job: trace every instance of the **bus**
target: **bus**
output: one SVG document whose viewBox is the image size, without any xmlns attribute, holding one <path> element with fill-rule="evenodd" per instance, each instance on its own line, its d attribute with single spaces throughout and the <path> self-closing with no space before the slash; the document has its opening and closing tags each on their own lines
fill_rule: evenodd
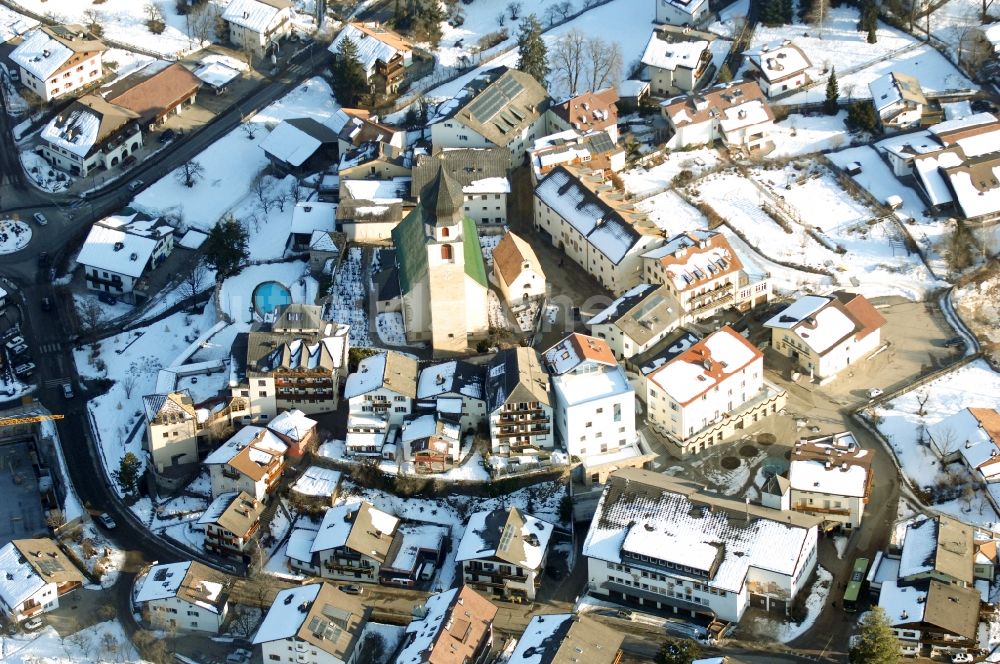
<svg viewBox="0 0 1000 664">
<path fill-rule="evenodd" d="M 858 600 L 861 596 L 865 582 L 869 564 L 868 558 L 858 558 L 855 562 L 843 599 L 843 607 L 845 611 L 854 613 L 857 609 Z"/>
</svg>

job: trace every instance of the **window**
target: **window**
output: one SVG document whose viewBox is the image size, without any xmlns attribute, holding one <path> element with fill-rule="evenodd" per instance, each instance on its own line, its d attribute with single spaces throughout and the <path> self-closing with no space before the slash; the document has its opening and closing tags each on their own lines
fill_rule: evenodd
<svg viewBox="0 0 1000 664">
<path fill-rule="evenodd" d="M 270 654 L 269 656 L 269 660 L 272 661 L 280 661 L 281 659 L 280 655 L 274 654 Z"/>
<path fill-rule="evenodd" d="M 267 396 L 267 392 L 265 391 L 259 391 L 258 394 L 259 397 L 265 397 Z"/>
<path fill-rule="evenodd" d="M 449 237 L 450 235 L 450 229 L 446 227 L 442 227 L 441 232 L 442 237 Z"/>
<path fill-rule="evenodd" d="M 451 245 L 444 244 L 441 248 L 441 256 L 442 260 L 453 260 L 453 251 Z"/>
<path fill-rule="evenodd" d="M 617 422 L 621 422 L 621 404 L 616 403 L 613 407 L 613 421 Z"/>
</svg>

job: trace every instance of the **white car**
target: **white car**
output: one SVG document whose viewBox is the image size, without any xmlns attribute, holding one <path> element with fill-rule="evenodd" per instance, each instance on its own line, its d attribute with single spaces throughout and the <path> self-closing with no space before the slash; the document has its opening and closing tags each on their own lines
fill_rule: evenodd
<svg viewBox="0 0 1000 664">
<path fill-rule="evenodd" d="M 868 391 L 868 398 L 873 399 L 883 394 L 883 390 L 878 388 L 873 388 Z"/>
<path fill-rule="evenodd" d="M 38 616 L 30 618 L 23 623 L 23 627 L 25 631 L 33 631 L 38 629 L 42 627 L 44 623 L 41 617 Z"/>
<path fill-rule="evenodd" d="M 116 524 L 112 517 L 107 513 L 101 513 L 97 518 L 100 523 L 106 528 L 110 530 L 116 528 Z"/>
<path fill-rule="evenodd" d="M 970 663 L 974 661 L 973 655 L 966 653 L 955 654 L 951 659 L 951 662 L 955 664 L 963 663 Z"/>
</svg>

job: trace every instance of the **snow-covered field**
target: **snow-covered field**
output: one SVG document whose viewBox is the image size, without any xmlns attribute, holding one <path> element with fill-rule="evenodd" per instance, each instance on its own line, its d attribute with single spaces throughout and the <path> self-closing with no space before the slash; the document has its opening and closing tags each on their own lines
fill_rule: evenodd
<svg viewBox="0 0 1000 664">
<path fill-rule="evenodd" d="M 838 149 L 845 146 L 850 140 L 845 128 L 844 121 L 847 115 L 846 111 L 842 111 L 833 116 L 823 114 L 809 115 L 791 114 L 784 120 L 775 124 L 771 136 L 776 148 L 768 157 L 783 157 L 794 156 L 816 152 L 827 149 Z"/>
<path fill-rule="evenodd" d="M 0 637 L 0 660 L 8 664 L 104 664 L 111 661 L 120 664 L 145 664 L 132 645 L 120 623 L 114 620 L 94 625 L 63 639 L 51 626 L 35 633 Z"/>
<path fill-rule="evenodd" d="M 719 155 L 714 149 L 704 148 L 669 153 L 664 156 L 662 163 L 648 167 L 639 167 L 622 173 L 621 176 L 627 192 L 634 196 L 642 198 L 667 189 L 678 175 L 685 171 L 697 177 L 717 166 L 719 162 Z"/>
<path fill-rule="evenodd" d="M 254 137 L 250 139 L 243 127 L 236 128 L 204 150 L 194 160 L 204 168 L 204 176 L 191 188 L 185 187 L 178 178 L 177 171 L 172 172 L 141 193 L 133 202 L 133 206 L 150 214 L 178 216 L 186 226 L 208 230 L 228 211 L 240 212 L 245 215 L 254 198 L 250 193 L 252 182 L 268 163 L 267 157 L 259 146 L 272 128 L 285 118 L 310 117 L 320 122 L 329 121 L 339 107 L 333 98 L 328 84 L 319 77 L 310 79 L 297 87 L 285 97 L 273 103 L 248 120 L 254 130 Z M 291 205 L 286 205 L 284 214 L 290 214 Z M 271 208 L 272 213 L 282 215 L 276 208 Z M 287 236 L 279 238 L 283 247 Z M 267 221 L 259 225 L 267 228 Z M 278 236 L 276 228 L 272 236 Z"/>
<path fill-rule="evenodd" d="M 923 428 L 931 426 L 967 407 L 995 408 L 1000 399 L 1000 375 L 993 371 L 984 360 L 976 360 L 934 381 L 904 394 L 876 409 L 877 427 L 889 442 L 904 472 L 914 485 L 923 488 L 951 482 L 949 471 L 967 479 L 967 474 L 962 465 L 957 463 L 944 467 L 928 444 L 920 442 Z M 1000 524 L 1000 519 L 984 497 L 977 492 L 971 500 L 955 499 L 933 506 L 964 520 L 997 528 Z M 925 398 L 924 415 L 919 415 L 920 408 L 919 401 Z"/>
</svg>

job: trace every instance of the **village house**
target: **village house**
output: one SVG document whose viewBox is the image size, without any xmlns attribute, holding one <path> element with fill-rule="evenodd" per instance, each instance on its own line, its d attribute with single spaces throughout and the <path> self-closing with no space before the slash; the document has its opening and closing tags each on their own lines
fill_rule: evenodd
<svg viewBox="0 0 1000 664">
<path fill-rule="evenodd" d="M 318 442 L 317 421 L 306 416 L 304 412 L 298 409 L 282 411 L 267 425 L 267 429 L 287 446 L 287 456 L 296 459 L 302 458 L 307 447 Z"/>
<path fill-rule="evenodd" d="M 727 325 L 696 343 L 660 366 L 646 376 L 646 417 L 670 444 L 666 446 L 670 453 L 680 457 L 700 452 L 733 436 L 739 431 L 777 412 L 784 404 L 786 393 L 766 383 L 763 377 L 763 354 L 744 337 Z"/>
<path fill-rule="evenodd" d="M 250 53 L 256 58 L 261 58 L 270 53 L 276 52 L 280 42 L 291 33 L 294 10 L 289 0 L 234 0 L 226 6 L 221 18 L 229 25 L 229 41 L 234 45 Z"/>
<path fill-rule="evenodd" d="M 336 219 L 337 205 L 331 202 L 315 201 L 301 201 L 296 203 L 293 209 L 287 247 L 290 251 L 297 252 L 307 250 L 315 232 L 334 232 L 336 228 Z"/>
<path fill-rule="evenodd" d="M 536 140 L 533 146 L 528 152 L 528 160 L 531 166 L 532 185 L 537 186 L 544 176 L 560 165 L 575 166 L 585 165 L 590 171 L 599 171 L 609 174 L 624 170 L 626 163 L 626 154 L 623 145 L 614 143 L 607 132 L 591 132 L 583 135 L 571 129 L 545 136 Z"/>
<path fill-rule="evenodd" d="M 108 47 L 79 24 L 63 25 L 43 26 L 28 35 L 9 55 L 10 60 L 17 65 L 20 83 L 44 101 L 48 102 L 97 82 L 103 77 L 103 54 Z"/>
<path fill-rule="evenodd" d="M 172 253 L 174 246 L 174 228 L 161 218 L 153 218 L 126 208 L 118 214 L 99 220 L 92 226 L 76 259 L 77 264 L 83 268 L 85 283 L 89 289 L 110 294 L 118 298 L 137 304 L 144 302 L 148 294 L 144 277 L 154 270 Z"/>
<path fill-rule="evenodd" d="M 640 61 L 646 68 L 650 81 L 650 92 L 659 97 L 668 97 L 679 94 L 693 92 L 704 85 L 709 75 L 713 72 L 711 43 L 717 38 L 713 33 L 665 25 L 654 28 Z"/>
<path fill-rule="evenodd" d="M 709 0 L 655 0 L 656 12 L 656 22 L 671 24 L 677 26 L 696 26 L 708 20 L 712 17 Z"/>
<path fill-rule="evenodd" d="M 789 357 L 800 370 L 808 373 L 809 377 L 821 383 L 831 380 L 849 366 L 863 359 L 878 348 L 881 342 L 880 331 L 886 320 L 863 296 L 838 290 L 829 296 L 810 295 L 802 296 L 765 323 L 765 327 L 772 329 L 771 346 L 782 355 Z"/>
<path fill-rule="evenodd" d="M 417 474 L 444 473 L 461 463 L 461 440 L 462 430 L 457 416 L 439 413 L 425 413 L 411 416 L 404 420 L 399 432 L 397 447 L 402 461 Z"/>
<path fill-rule="evenodd" d="M 906 130 L 919 126 L 920 122 L 928 103 L 918 80 L 914 77 L 894 71 L 880 77 L 869 83 L 869 91 L 882 128 L 885 132 Z"/>
<path fill-rule="evenodd" d="M 641 467 L 653 458 L 642 453 L 638 447 L 635 423 L 635 392 L 607 343 L 601 339 L 573 333 L 543 352 L 543 361 L 551 376 L 552 393 L 554 397 L 553 412 L 557 435 L 567 454 L 582 461 L 583 475 L 587 484 L 604 482 L 609 472 L 624 467 Z"/>
<path fill-rule="evenodd" d="M 15 624 L 59 607 L 59 598 L 81 587 L 85 578 L 51 538 L 11 540 L 0 549 L 0 615 Z"/>
<path fill-rule="evenodd" d="M 209 468 L 212 496 L 217 497 L 225 493 L 245 492 L 259 501 L 268 502 L 272 493 L 277 487 L 284 469 L 287 446 L 279 437 L 267 429 L 255 426 L 246 426 L 239 430 L 227 441 L 211 453 L 202 463 Z"/>
<path fill-rule="evenodd" d="M 667 122 L 670 135 L 666 146 L 675 149 L 712 144 L 717 139 L 729 149 L 751 154 L 766 154 L 774 148 L 770 136 L 774 122 L 774 115 L 764 94 L 756 82 L 751 81 L 716 85 L 699 93 L 667 100 L 661 103 L 661 110 Z"/>
<path fill-rule="evenodd" d="M 643 283 L 628 290 L 604 309 L 585 322 L 592 335 L 606 341 L 613 354 L 620 360 L 628 359 L 652 348 L 678 327 L 683 316 L 682 306 L 666 285 Z"/>
<path fill-rule="evenodd" d="M 813 65 L 801 48 L 789 40 L 778 40 L 749 49 L 744 54 L 749 65 L 749 74 L 756 80 L 764 94 L 770 99 L 786 95 L 807 85 L 810 81 L 807 71 Z"/>
<path fill-rule="evenodd" d="M 945 463 L 961 458 L 970 472 L 981 477 L 985 483 L 1000 480 L 1000 415 L 995 408 L 983 408 L 967 407 L 926 428 L 927 439 L 933 449 Z"/>
<path fill-rule="evenodd" d="M 432 363 L 422 366 L 419 373 L 416 390 L 417 408 L 424 412 L 451 412 L 459 417 L 458 424 L 462 433 L 475 433 L 486 421 L 485 369 L 482 365 L 474 364 L 461 360 L 453 360 L 445 362 Z"/>
<path fill-rule="evenodd" d="M 355 373 L 349 375 L 345 384 L 344 396 L 348 401 L 348 416 L 346 446 L 349 455 L 381 455 L 381 449 L 390 427 L 400 427 L 405 417 L 412 414 L 418 376 L 417 361 L 394 351 L 387 351 L 361 360 Z"/>
<path fill-rule="evenodd" d="M 365 500 L 359 504 L 338 505 L 327 510 L 309 550 L 311 555 L 308 563 L 312 569 L 303 565 L 302 569 L 328 579 L 378 583 L 380 568 L 385 562 L 400 522 L 398 518 L 376 508 Z M 293 558 L 292 566 L 296 568 L 297 564 Z"/>
<path fill-rule="evenodd" d="M 934 579 L 903 585 L 891 580 L 884 582 L 881 587 L 878 604 L 886 613 L 889 623 L 899 642 L 901 654 L 908 656 L 950 657 L 974 652 L 978 646 L 977 632 L 979 628 L 980 594 L 975 589 L 953 585 Z"/>
<path fill-rule="evenodd" d="M 136 582 L 134 601 L 141 613 L 144 621 L 153 629 L 183 634 L 198 632 L 217 634 L 228 616 L 230 585 L 227 576 L 196 561 L 185 561 L 176 563 L 152 565 Z"/>
<path fill-rule="evenodd" d="M 371 89 L 381 94 L 396 94 L 405 77 L 406 69 L 412 65 L 413 45 L 397 33 L 379 23 L 348 22 L 327 49 L 337 57 L 342 41 L 349 39 L 357 46 L 358 60 L 365 72 L 366 79 Z"/>
<path fill-rule="evenodd" d="M 493 621 L 498 611 L 494 604 L 469 587 L 454 588 L 429 596 L 422 606 L 414 607 L 414 617 L 406 628 L 401 643 L 393 661 L 397 664 L 429 664 L 476 663 L 483 662 L 489 656 L 493 642 Z"/>
<path fill-rule="evenodd" d="M 365 632 L 372 609 L 365 607 L 358 596 L 349 594 L 327 583 L 314 583 L 279 591 L 253 638 L 253 645 L 260 648 L 260 659 L 264 662 L 292 661 L 301 664 L 360 664 L 358 657 L 361 635 Z"/>
<path fill-rule="evenodd" d="M 907 584 L 928 579 L 934 579 L 952 585 L 971 587 L 974 583 L 974 534 L 971 526 L 952 517 L 939 514 L 932 516 L 920 516 L 906 522 L 904 527 L 897 577 L 900 584 Z"/>
<path fill-rule="evenodd" d="M 511 231 L 507 231 L 493 250 L 493 276 L 507 305 L 512 308 L 534 300 L 544 298 L 546 294 L 546 279 L 540 263 L 534 251 L 528 243 Z"/>
<path fill-rule="evenodd" d="M 625 193 L 616 189 L 601 173 L 560 165 L 550 172 L 534 190 L 534 225 L 543 238 L 583 268 L 611 292 L 619 294 L 638 284 L 642 277 L 642 254 L 664 242 L 661 233 L 642 211 L 626 199 Z"/>
<path fill-rule="evenodd" d="M 413 160 L 413 150 L 402 149 L 385 142 L 372 140 L 353 148 L 340 155 L 337 177 L 342 181 L 351 180 L 375 180 L 388 181 L 398 178 L 408 178 L 412 176 Z"/>
<path fill-rule="evenodd" d="M 163 67 L 151 64 L 115 83 L 104 96 L 110 103 L 137 113 L 141 124 L 148 132 L 165 123 L 172 114 L 180 115 L 183 111 L 185 103 L 190 106 L 195 103 L 201 81 L 187 69 L 177 62 Z"/>
<path fill-rule="evenodd" d="M 143 144 L 139 114 L 111 103 L 96 95 L 88 94 L 73 101 L 53 117 L 40 132 L 41 154 L 52 165 L 75 176 L 85 177 L 96 169 L 103 168 L 107 170 L 119 165 L 128 157 L 138 151 Z"/>
<path fill-rule="evenodd" d="M 787 616 L 800 592 L 809 585 L 817 560 L 818 517 L 794 512 L 781 512 L 701 490 L 700 486 L 646 470 L 624 469 L 610 475 L 583 545 L 583 553 L 587 558 L 589 587 L 595 596 L 619 603 L 731 622 L 739 621 L 749 606 Z"/>
<path fill-rule="evenodd" d="M 510 152 L 505 148 L 454 149 L 437 150 L 433 155 L 421 154 L 416 156 L 412 172 L 411 195 L 419 203 L 422 192 L 438 177 L 440 171 L 447 171 L 461 187 L 464 200 L 463 208 L 465 215 L 473 220 L 479 228 L 500 229 L 507 223 L 507 209 L 510 186 L 507 174 L 511 167 Z"/>
<path fill-rule="evenodd" d="M 336 210 L 336 225 L 338 230 L 344 234 L 349 242 L 370 244 L 390 242 L 392 236 L 392 232 L 399 224 L 403 217 L 403 206 L 399 200 L 390 203 L 367 200 L 341 199 Z M 396 280 L 398 291 L 398 276 Z"/>
<path fill-rule="evenodd" d="M 443 148 L 478 148 L 501 147 L 510 150 L 512 164 L 519 164 L 534 141 L 545 133 L 545 116 L 550 100 L 546 89 L 527 73 L 505 67 L 498 67 L 482 74 L 469 83 L 462 95 L 450 101 L 431 125 L 431 141 L 435 150 Z"/>
<path fill-rule="evenodd" d="M 196 406 L 186 389 L 162 394 L 145 395 L 143 400 L 146 428 L 145 449 L 149 453 L 155 473 L 160 474 L 172 469 L 187 467 L 198 462 L 200 448 L 205 447 L 221 433 L 220 429 L 230 429 L 228 419 L 224 419 L 222 427 L 213 426 L 212 412 L 207 409 Z"/>
<path fill-rule="evenodd" d="M 436 177 L 421 190 L 420 202 L 392 231 L 402 302 L 402 312 L 407 342 L 429 341 L 436 357 L 454 355 L 468 351 L 469 341 L 486 337 L 489 326 L 486 295 L 488 282 L 476 224 L 464 211 L 464 194 L 460 183 L 446 169 L 439 169 Z"/>
<path fill-rule="evenodd" d="M 361 109 L 341 108 L 335 114 L 332 121 L 332 126 L 338 133 L 338 154 L 343 157 L 355 149 L 373 142 L 382 143 L 402 151 L 406 146 L 406 133 L 404 129 L 381 122 L 378 116 Z"/>
<path fill-rule="evenodd" d="M 261 517 L 265 509 L 263 503 L 244 491 L 234 491 L 218 495 L 197 521 L 205 530 L 204 546 L 206 550 L 219 555 L 245 559 L 249 554 L 248 548 L 258 531 Z"/>
<path fill-rule="evenodd" d="M 597 91 L 588 91 L 572 97 L 564 102 L 550 105 L 546 114 L 546 125 L 549 133 L 555 133 L 571 129 L 582 134 L 605 131 L 613 143 L 618 143 L 618 111 L 617 107 L 618 95 L 616 88 L 610 87 Z"/>
<path fill-rule="evenodd" d="M 520 637 L 506 664 L 560 664 L 564 662 L 585 661 L 589 664 L 619 664 L 623 655 L 620 647 L 625 637 L 622 633 L 583 614 L 567 614 L 534 615 Z"/>
<path fill-rule="evenodd" d="M 861 449 L 851 432 L 842 432 L 833 435 L 800 440 L 795 445 L 792 451 L 788 475 L 791 509 L 815 515 L 824 519 L 821 528 L 826 531 L 837 527 L 849 531 L 860 526 L 864 511 L 870 497 L 874 476 L 871 466 L 874 454 L 869 450 Z"/>
<path fill-rule="evenodd" d="M 469 517 L 464 535 L 458 546 L 456 561 L 462 565 L 463 585 L 506 601 L 533 602 L 543 577 L 553 527 L 551 523 L 521 512 L 515 506 L 506 510 L 500 509 L 475 512 Z"/>
<path fill-rule="evenodd" d="M 264 422 L 273 419 L 280 411 L 297 409 L 306 414 L 324 413 L 337 409 L 340 380 L 347 371 L 349 347 L 349 326 L 323 320 L 321 306 L 301 304 L 289 304 L 276 308 L 272 322 L 256 322 L 248 334 L 238 335 L 233 346 L 230 388 L 233 397 L 245 400 L 245 407 L 240 416 L 244 424 Z"/>
<path fill-rule="evenodd" d="M 328 126 L 308 117 L 284 119 L 277 124 L 259 144 L 271 164 L 278 173 L 285 175 L 290 174 L 300 176 L 311 174 L 335 163 L 338 155 L 338 133 Z"/>
<path fill-rule="evenodd" d="M 552 402 L 549 389 L 549 377 L 542 367 L 537 352 L 532 348 L 518 347 L 502 350 L 495 354 L 488 364 L 486 382 L 486 408 L 489 415 L 490 435 L 493 453 L 502 456 L 548 455 L 555 445 L 552 424 Z"/>
<path fill-rule="evenodd" d="M 685 320 L 696 321 L 711 317 L 723 309 L 734 308 L 742 312 L 767 302 L 771 295 L 770 282 L 766 275 L 749 275 L 742 262 L 724 235 L 716 231 L 694 230 L 673 237 L 661 246 L 642 255 L 645 280 L 665 285 L 672 296 L 678 300 L 685 315 Z"/>
</svg>

